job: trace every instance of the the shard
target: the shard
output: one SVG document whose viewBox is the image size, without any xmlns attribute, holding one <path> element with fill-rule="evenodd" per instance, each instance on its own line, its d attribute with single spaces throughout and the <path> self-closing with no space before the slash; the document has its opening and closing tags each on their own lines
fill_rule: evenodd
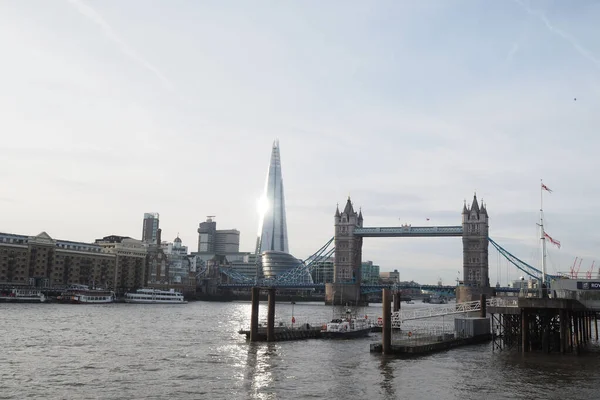
<svg viewBox="0 0 600 400">
<path fill-rule="evenodd" d="M 257 246 L 257 253 L 261 254 L 266 251 L 277 251 L 289 254 L 284 194 L 279 143 L 276 139 L 273 144 L 264 193 L 261 202 L 261 220 L 259 223 L 259 235 Z"/>
<path fill-rule="evenodd" d="M 264 193 L 260 203 L 260 210 L 261 216 L 259 224 L 259 235 L 256 249 L 261 268 L 260 271 L 265 279 L 281 279 L 290 283 L 313 284 L 312 277 L 305 264 L 305 263 L 289 254 L 285 205 L 279 143 L 276 139 L 272 147 L 271 156 Z"/>
</svg>

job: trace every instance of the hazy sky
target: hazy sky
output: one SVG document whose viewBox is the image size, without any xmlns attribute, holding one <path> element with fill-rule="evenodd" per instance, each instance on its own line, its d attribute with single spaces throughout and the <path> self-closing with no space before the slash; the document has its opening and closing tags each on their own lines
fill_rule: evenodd
<svg viewBox="0 0 600 400">
<path fill-rule="evenodd" d="M 178 234 L 191 249 L 196 251 L 198 223 L 215 214 L 219 229 L 240 229 L 242 251 L 254 249 L 258 223 L 257 202 L 264 185 L 273 139 L 280 139 L 291 253 L 305 259 L 332 236 L 336 203 L 343 205 L 349 193 L 357 208 L 362 206 L 366 226 L 460 224 L 463 200 L 471 201 L 474 192 L 488 204 L 491 237 L 524 260 L 539 265 L 537 230 L 540 178 L 555 192 L 545 197 L 547 232 L 562 243 L 562 249 L 549 248 L 549 272 L 568 270 L 576 255 L 584 258 L 582 272 L 598 254 L 600 190 L 596 176 L 599 167 L 600 85 L 600 3 L 593 1 L 347 1 L 294 1 L 0 0 L 0 180 L 0 231 L 31 235 L 46 231 L 54 238 L 88 241 L 111 234 L 141 237 L 143 212 L 159 212 L 164 239 L 172 240 Z M 433 283 L 440 277 L 450 285 L 462 269 L 462 246 L 459 238 L 433 239 L 366 239 L 362 258 L 375 261 L 383 270 L 400 269 L 401 278 Z M 521 275 L 490 250 L 491 284 Z"/>
</svg>

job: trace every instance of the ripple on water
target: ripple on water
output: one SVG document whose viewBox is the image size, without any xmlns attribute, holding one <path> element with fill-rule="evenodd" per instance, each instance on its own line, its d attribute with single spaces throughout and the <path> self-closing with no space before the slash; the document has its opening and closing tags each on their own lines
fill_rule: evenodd
<svg viewBox="0 0 600 400">
<path fill-rule="evenodd" d="M 596 372 L 600 366 L 598 352 L 590 357 L 522 355 L 507 352 L 493 353 L 488 345 L 457 349 L 424 357 L 404 360 L 369 354 L 369 342 L 381 339 L 380 335 L 357 341 L 330 341 L 310 340 L 294 342 L 250 344 L 236 331 L 249 321 L 250 303 L 198 303 L 161 307 L 116 304 L 96 307 L 70 307 L 57 304 L 35 305 L 0 305 L 2 320 L 0 327 L 0 399 L 40 398 L 135 399 L 200 398 L 268 399 L 273 398 L 381 398 L 498 399 L 596 398 L 595 388 L 600 382 Z M 307 303 L 298 303 L 293 310 L 298 321 L 302 314 L 319 323 L 331 318 L 331 308 Z M 277 304 L 277 319 L 289 320 L 291 313 L 290 304 Z M 368 307 L 365 314 L 378 315 L 382 307 Z M 261 305 L 260 312 L 266 316 L 266 305 Z"/>
</svg>

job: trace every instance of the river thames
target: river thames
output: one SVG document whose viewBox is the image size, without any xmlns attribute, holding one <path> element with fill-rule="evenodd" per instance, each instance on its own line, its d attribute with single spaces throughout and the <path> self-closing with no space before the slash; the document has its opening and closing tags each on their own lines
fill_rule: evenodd
<svg viewBox="0 0 600 400">
<path fill-rule="evenodd" d="M 322 340 L 250 344 L 236 331 L 249 324 L 250 302 L 221 303 L 193 302 L 185 305 L 144 305 L 122 304 L 94 305 L 30 304 L 0 304 L 0 399 L 43 398 L 48 399 L 419 399 L 590 399 L 598 397 L 600 358 L 596 347 L 589 353 L 581 356 L 528 354 L 524 356 L 513 352 L 493 352 L 490 344 L 465 347 L 409 360 L 385 357 L 369 353 L 369 343 L 382 340 L 379 333 L 368 338 L 346 341 Z M 332 309 L 316 302 L 293 305 L 296 322 L 323 322 L 331 318 Z M 277 319 L 291 320 L 292 304 L 277 304 Z M 362 309 L 374 317 L 381 313 L 381 304 Z M 261 318 L 266 316 L 266 304 L 261 304 Z"/>
</svg>

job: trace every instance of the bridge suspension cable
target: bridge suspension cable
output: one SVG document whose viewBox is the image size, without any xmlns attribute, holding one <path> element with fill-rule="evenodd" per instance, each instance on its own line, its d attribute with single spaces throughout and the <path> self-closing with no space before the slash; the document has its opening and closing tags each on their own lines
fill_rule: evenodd
<svg viewBox="0 0 600 400">
<path fill-rule="evenodd" d="M 499 253 L 503 256 L 512 264 L 520 270 L 529 276 L 533 278 L 541 280 L 542 272 L 536 268 L 528 264 L 512 254 L 497 243 L 492 239 L 488 238 L 489 242 L 494 246 Z M 560 277 L 556 275 L 550 275 L 546 274 L 546 284 L 549 284 L 552 279 L 557 279 Z"/>
<path fill-rule="evenodd" d="M 328 258 L 334 253 L 336 247 L 328 248 L 333 243 L 334 239 L 333 237 L 325 243 L 321 248 L 307 258 L 306 261 L 302 261 L 295 267 L 278 276 L 273 280 L 267 281 L 266 279 L 263 283 L 268 284 L 273 283 L 275 284 L 286 283 L 298 283 L 306 274 L 310 274 L 312 270 L 319 262 Z"/>
</svg>

